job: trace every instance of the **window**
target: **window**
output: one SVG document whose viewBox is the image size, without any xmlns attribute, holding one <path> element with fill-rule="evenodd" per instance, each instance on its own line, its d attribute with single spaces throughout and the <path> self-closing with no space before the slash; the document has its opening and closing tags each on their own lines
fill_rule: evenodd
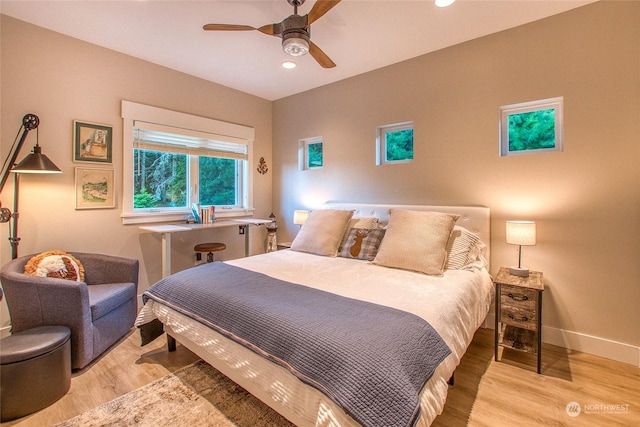
<svg viewBox="0 0 640 427">
<path fill-rule="evenodd" d="M 563 147 L 563 98 L 561 97 L 504 106 L 500 108 L 500 156 L 506 156 L 556 151 L 562 151 Z"/>
<path fill-rule="evenodd" d="M 398 124 L 382 126 L 377 128 L 377 136 L 376 165 L 396 163 L 404 163 L 412 161 L 414 157 L 414 152 L 413 141 L 414 137 L 413 122 L 407 122 Z"/>
<path fill-rule="evenodd" d="M 305 170 L 319 168 L 323 167 L 323 141 L 322 137 L 316 137 L 299 140 L 299 165 L 301 170 Z"/>
<path fill-rule="evenodd" d="M 145 222 L 183 220 L 191 214 L 192 204 L 215 205 L 217 217 L 247 215 L 252 213 L 252 191 L 249 172 L 254 129 L 246 127 L 123 101 L 124 135 L 124 163 L 123 220 L 124 224 Z"/>
</svg>

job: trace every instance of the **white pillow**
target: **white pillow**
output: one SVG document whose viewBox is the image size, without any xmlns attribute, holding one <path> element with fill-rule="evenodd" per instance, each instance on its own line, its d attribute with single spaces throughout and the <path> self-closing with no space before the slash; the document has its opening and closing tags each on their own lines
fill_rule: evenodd
<svg viewBox="0 0 640 427">
<path fill-rule="evenodd" d="M 450 236 L 447 246 L 447 261 L 444 269 L 462 269 L 470 263 L 477 261 L 478 255 L 481 252 L 479 246 L 481 241 L 479 237 L 463 227 L 455 226 Z"/>
<path fill-rule="evenodd" d="M 389 222 L 385 234 L 373 263 L 384 266 L 420 272 L 431 275 L 442 275 L 446 259 L 446 246 L 458 215 L 427 211 L 397 210 L 393 208 L 390 212 Z"/>
<path fill-rule="evenodd" d="M 291 250 L 316 254 L 326 256 L 336 256 L 340 244 L 350 220 L 354 212 L 353 210 L 342 210 L 323 209 L 312 211 L 291 244 Z"/>
<path fill-rule="evenodd" d="M 370 229 L 374 229 L 378 227 L 378 218 L 374 217 L 353 217 L 349 220 L 348 229 L 349 230 L 352 228 Z"/>
</svg>

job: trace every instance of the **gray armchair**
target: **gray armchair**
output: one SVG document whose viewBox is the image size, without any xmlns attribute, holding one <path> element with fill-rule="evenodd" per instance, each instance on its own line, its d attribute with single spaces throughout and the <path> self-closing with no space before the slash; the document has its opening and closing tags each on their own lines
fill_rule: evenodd
<svg viewBox="0 0 640 427">
<path fill-rule="evenodd" d="M 137 288 L 139 264 L 138 260 L 99 254 L 68 252 L 83 264 L 85 271 L 85 282 L 80 282 L 54 278 L 40 277 L 24 274 L 24 266 L 33 255 L 20 257 L 4 265 L 0 271 L 0 279 L 10 314 L 13 333 L 40 326 L 63 325 L 71 329 L 71 360 L 73 369 L 81 369 L 119 340 L 133 327 L 137 312 Z"/>
</svg>

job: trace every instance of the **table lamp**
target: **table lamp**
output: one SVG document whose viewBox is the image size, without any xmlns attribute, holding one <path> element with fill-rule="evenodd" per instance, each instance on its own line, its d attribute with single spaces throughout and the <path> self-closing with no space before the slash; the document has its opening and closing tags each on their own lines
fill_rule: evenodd
<svg viewBox="0 0 640 427">
<path fill-rule="evenodd" d="M 309 214 L 309 211 L 305 210 L 294 210 L 293 221 L 293 223 L 297 225 L 302 226 L 306 220 Z"/>
<path fill-rule="evenodd" d="M 521 262 L 522 246 L 531 246 L 536 245 L 536 224 L 532 221 L 506 221 L 506 242 L 509 244 L 519 245 L 519 261 L 517 267 L 509 267 L 510 274 L 521 277 L 529 277 L 529 269 L 521 266 Z"/>
</svg>

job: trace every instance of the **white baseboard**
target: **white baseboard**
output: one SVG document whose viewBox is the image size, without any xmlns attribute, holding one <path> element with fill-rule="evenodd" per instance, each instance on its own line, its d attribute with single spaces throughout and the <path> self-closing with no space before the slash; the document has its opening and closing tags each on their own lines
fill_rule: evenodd
<svg viewBox="0 0 640 427">
<path fill-rule="evenodd" d="M 543 326 L 543 332 L 542 336 L 543 342 L 565 348 L 586 353 L 632 365 L 640 368 L 640 347 L 610 340 L 603 338 L 547 326 Z M 491 312 L 487 317 L 483 325 L 486 328 L 494 329 L 495 325 L 495 315 Z"/>
<path fill-rule="evenodd" d="M 635 366 L 640 368 L 640 347 L 635 346 L 585 334 L 545 326 L 543 329 L 543 341 L 550 344 L 599 356 Z"/>
</svg>

